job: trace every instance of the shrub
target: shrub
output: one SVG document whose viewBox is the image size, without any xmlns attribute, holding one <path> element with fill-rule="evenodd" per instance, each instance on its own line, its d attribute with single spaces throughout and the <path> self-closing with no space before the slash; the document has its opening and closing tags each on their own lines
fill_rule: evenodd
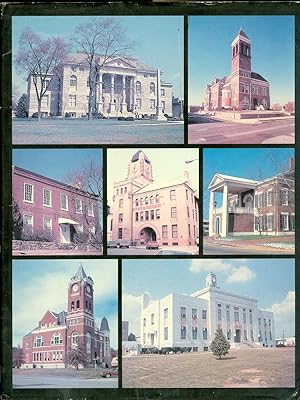
<svg viewBox="0 0 300 400">
<path fill-rule="evenodd" d="M 75 233 L 74 234 L 74 243 L 79 244 L 85 243 L 83 244 L 85 244 L 89 242 L 89 234 L 88 234 L 84 232 L 77 232 Z"/>
<path fill-rule="evenodd" d="M 21 236 L 21 239 L 25 241 L 41 241 L 52 242 L 53 240 L 52 232 L 49 230 L 36 230 L 33 232 L 23 232 Z"/>
</svg>

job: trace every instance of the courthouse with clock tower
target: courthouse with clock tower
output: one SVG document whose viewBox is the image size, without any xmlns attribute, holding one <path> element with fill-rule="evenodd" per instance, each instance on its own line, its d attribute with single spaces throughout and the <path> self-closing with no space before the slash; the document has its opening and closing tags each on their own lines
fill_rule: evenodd
<svg viewBox="0 0 300 400">
<path fill-rule="evenodd" d="M 101 322 L 100 329 L 96 326 L 94 315 L 94 291 L 93 287 L 94 283 L 91 277 L 87 275 L 81 264 L 75 275 L 71 277 L 68 286 L 68 311 L 62 311 L 58 313 L 48 309 L 38 324 L 33 330 L 23 337 L 23 342 L 22 346 L 25 356 L 25 363 L 23 367 L 31 367 L 34 365 L 37 367 L 54 368 L 65 367 L 68 353 L 80 343 L 84 343 L 86 347 L 87 358 L 90 365 L 101 364 L 110 365 L 111 360 L 110 343 L 110 331 L 107 319 L 104 317 Z"/>
<path fill-rule="evenodd" d="M 252 71 L 251 60 L 252 56 L 251 45 L 251 40 L 241 28 L 238 34 L 231 44 L 231 74 L 222 78 L 215 78 L 212 83 L 207 85 L 204 94 L 204 110 L 235 110 L 239 111 L 246 110 L 254 110 L 259 107 L 265 110 L 270 108 L 270 93 L 269 82 L 260 74 Z"/>
</svg>

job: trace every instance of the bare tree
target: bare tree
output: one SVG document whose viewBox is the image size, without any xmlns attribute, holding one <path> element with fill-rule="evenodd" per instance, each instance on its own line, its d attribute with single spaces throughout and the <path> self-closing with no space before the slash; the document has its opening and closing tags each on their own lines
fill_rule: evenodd
<svg viewBox="0 0 300 400">
<path fill-rule="evenodd" d="M 89 72 L 88 80 L 89 86 L 88 117 L 90 119 L 96 109 L 96 105 L 95 101 L 97 77 L 100 70 L 110 61 L 117 56 L 127 56 L 134 45 L 128 39 L 125 29 L 113 18 L 96 18 L 91 20 L 87 23 L 79 26 L 75 29 L 73 40 L 77 47 L 77 51 L 85 55 L 84 63 L 88 64 Z"/>
<path fill-rule="evenodd" d="M 98 210 L 102 209 L 103 205 L 103 173 L 102 168 L 94 161 L 92 160 L 79 170 L 75 170 L 66 175 L 64 181 L 77 189 L 79 193 L 83 193 L 91 202 L 97 201 Z M 97 217 L 98 223 L 95 224 L 95 219 L 91 217 L 88 207 L 86 206 L 82 208 L 83 230 L 84 236 L 89 238 L 89 243 L 98 247 L 99 247 L 102 242 L 102 227 Z M 75 198 L 70 200 L 75 203 L 76 199 Z M 72 216 L 76 219 L 76 213 Z M 76 209 L 75 204 L 72 209 Z"/>
<path fill-rule="evenodd" d="M 15 59 L 16 68 L 20 73 L 29 75 L 32 80 L 35 90 L 38 107 L 38 121 L 41 117 L 41 106 L 43 98 L 48 89 L 51 80 L 53 76 L 58 74 L 59 66 L 62 61 L 65 60 L 68 54 L 68 46 L 62 38 L 58 37 L 43 39 L 29 28 L 25 28 L 21 34 L 19 39 L 19 43 Z"/>
<path fill-rule="evenodd" d="M 20 345 L 16 346 L 18 347 L 13 347 L 12 350 L 12 360 L 13 368 L 17 368 L 19 369 L 24 363 L 25 365 L 25 355 L 24 351 Z"/>
</svg>

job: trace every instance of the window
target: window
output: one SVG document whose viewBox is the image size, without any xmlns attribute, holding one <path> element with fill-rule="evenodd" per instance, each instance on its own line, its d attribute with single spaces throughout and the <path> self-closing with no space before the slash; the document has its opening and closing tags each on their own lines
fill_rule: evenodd
<svg viewBox="0 0 300 400">
<path fill-rule="evenodd" d="M 127 191 L 127 187 L 124 188 L 124 192 L 126 195 Z"/>
<path fill-rule="evenodd" d="M 141 94 L 141 82 L 139 81 L 137 81 L 135 85 L 136 93 L 136 95 L 140 96 Z"/>
<path fill-rule="evenodd" d="M 76 199 L 75 202 L 75 212 L 81 214 L 82 214 L 82 200 L 78 199 Z"/>
<path fill-rule="evenodd" d="M 192 330 L 192 338 L 193 340 L 197 340 L 198 336 L 198 329 L 197 327 L 193 327 Z"/>
<path fill-rule="evenodd" d="M 206 320 L 207 318 L 207 310 L 202 310 L 202 319 Z"/>
<path fill-rule="evenodd" d="M 160 219 L 160 209 L 156 209 L 156 219 Z"/>
<path fill-rule="evenodd" d="M 186 339 L 186 328 L 187 327 L 183 326 L 181 328 L 181 339 Z"/>
<path fill-rule="evenodd" d="M 144 318 L 143 321 L 143 326 L 146 327 L 146 318 Z"/>
<path fill-rule="evenodd" d="M 123 208 L 123 199 L 119 199 L 119 208 Z"/>
<path fill-rule="evenodd" d="M 77 79 L 75 75 L 72 75 L 70 78 L 70 87 L 77 89 Z"/>
<path fill-rule="evenodd" d="M 94 212 L 93 203 L 88 203 L 87 206 L 87 212 L 88 216 L 94 217 Z"/>
<path fill-rule="evenodd" d="M 123 221 L 123 215 L 121 212 L 119 215 L 119 223 L 122 223 Z"/>
<path fill-rule="evenodd" d="M 145 211 L 145 220 L 149 220 L 149 211 Z"/>
<path fill-rule="evenodd" d="M 197 309 L 192 309 L 192 319 L 197 319 Z"/>
<path fill-rule="evenodd" d="M 288 205 L 288 191 L 284 189 L 285 190 L 280 190 L 280 205 Z"/>
<path fill-rule="evenodd" d="M 51 231 L 52 229 L 52 219 L 47 217 L 45 217 L 44 216 L 43 221 L 44 230 L 47 230 Z"/>
<path fill-rule="evenodd" d="M 274 215 L 267 215 L 267 229 L 273 231 L 274 229 Z"/>
<path fill-rule="evenodd" d="M 145 197 L 145 205 L 148 205 L 149 204 L 149 200 L 148 197 Z"/>
<path fill-rule="evenodd" d="M 25 183 L 24 186 L 24 201 L 27 202 L 33 203 L 34 199 L 33 201 L 34 186 L 30 184 Z"/>
<path fill-rule="evenodd" d="M 23 229 L 25 233 L 32 233 L 33 229 L 33 215 L 25 214 L 23 216 Z"/>
<path fill-rule="evenodd" d="M 154 99 L 150 99 L 150 109 L 155 109 L 155 100 Z"/>
<path fill-rule="evenodd" d="M 178 234 L 177 225 L 172 225 L 172 238 L 177 238 L 178 236 Z"/>
<path fill-rule="evenodd" d="M 77 332 L 73 332 L 71 336 L 71 339 L 72 347 L 76 347 L 78 344 L 78 340 L 79 334 Z"/>
<path fill-rule="evenodd" d="M 36 336 L 34 340 L 34 347 L 42 347 L 44 345 L 44 341 L 42 336 Z"/>
<path fill-rule="evenodd" d="M 151 196 L 150 199 L 150 204 L 154 204 L 154 196 Z"/>
<path fill-rule="evenodd" d="M 143 221 L 144 219 L 144 213 L 142 210 L 140 213 L 140 221 Z"/>
<path fill-rule="evenodd" d="M 164 340 L 168 340 L 168 327 L 164 327 Z"/>
<path fill-rule="evenodd" d="M 269 327 L 271 327 L 271 319 L 268 320 Z"/>
<path fill-rule="evenodd" d="M 47 207 L 51 207 L 52 205 L 52 198 L 51 194 L 52 196 L 51 190 L 45 189 L 43 189 L 43 205 Z"/>
<path fill-rule="evenodd" d="M 171 218 L 177 218 L 177 212 L 176 207 L 171 207 Z"/>
<path fill-rule="evenodd" d="M 168 318 L 168 308 L 164 309 L 164 320 L 167 320 Z"/>
<path fill-rule="evenodd" d="M 43 82 L 43 89 L 49 90 L 48 89 L 50 81 L 50 79 L 45 79 Z"/>
<path fill-rule="evenodd" d="M 161 105 L 163 112 L 165 109 L 165 101 L 161 101 Z"/>
<path fill-rule="evenodd" d="M 61 210 L 64 210 L 68 211 L 68 196 L 64 194 L 61 194 L 60 196 Z"/>
<path fill-rule="evenodd" d="M 153 220 L 154 218 L 154 210 L 151 210 L 150 213 L 150 219 Z"/>
<path fill-rule="evenodd" d="M 230 311 L 229 306 L 226 306 L 226 321 L 229 322 L 230 322 Z"/>
<path fill-rule="evenodd" d="M 165 89 L 163 88 L 161 88 L 161 95 L 162 97 L 165 96 Z"/>
<path fill-rule="evenodd" d="M 118 231 L 118 239 L 122 239 L 122 228 L 119 228 Z"/>
<path fill-rule="evenodd" d="M 155 313 L 151 314 L 151 323 L 153 326 L 154 322 L 154 314 Z"/>
<path fill-rule="evenodd" d="M 191 233 L 190 224 L 188 224 L 188 233 L 189 239 L 191 237 Z"/>
<path fill-rule="evenodd" d="M 139 221 L 139 214 L 137 211 L 135 214 L 135 220 L 136 222 Z"/>
<path fill-rule="evenodd" d="M 162 225 L 162 238 L 167 238 L 168 236 L 168 229 L 167 225 Z"/>
<path fill-rule="evenodd" d="M 135 206 L 138 207 L 139 203 L 139 199 L 136 199 L 135 202 Z"/>
<path fill-rule="evenodd" d="M 51 344 L 53 345 L 56 344 L 62 344 L 63 342 L 61 334 L 57 333 L 56 333 L 52 336 L 51 340 Z"/>
<path fill-rule="evenodd" d="M 43 95 L 42 99 L 41 100 L 41 106 L 44 107 L 48 107 L 49 105 L 49 95 Z"/>
<path fill-rule="evenodd" d="M 136 105 L 137 109 L 141 109 L 141 99 L 136 99 Z"/>
<path fill-rule="evenodd" d="M 186 190 L 186 200 L 188 200 L 188 190 Z"/>
<path fill-rule="evenodd" d="M 244 330 L 244 340 L 247 340 L 247 330 Z"/>
<path fill-rule="evenodd" d="M 243 313 L 243 323 L 246 323 L 246 311 L 244 308 Z"/>
<path fill-rule="evenodd" d="M 76 95 L 69 95 L 69 107 L 76 107 Z"/>
<path fill-rule="evenodd" d="M 250 322 L 251 325 L 253 321 L 252 318 L 252 310 L 249 310 Z"/>
<path fill-rule="evenodd" d="M 295 204 L 295 192 L 293 191 L 289 191 L 288 194 L 288 204 L 292 206 L 296 205 Z"/>
<path fill-rule="evenodd" d="M 207 340 L 207 328 L 203 328 L 203 340 Z"/>
<path fill-rule="evenodd" d="M 175 200 L 176 198 L 176 190 L 170 190 L 170 200 Z"/>
<path fill-rule="evenodd" d="M 155 85 L 152 81 L 150 84 L 150 94 L 155 94 Z"/>
<path fill-rule="evenodd" d="M 120 189 L 120 194 L 123 194 L 123 188 Z"/>
<path fill-rule="evenodd" d="M 289 229 L 290 231 L 294 231 L 295 229 L 295 214 L 290 214 L 289 217 Z"/>
<path fill-rule="evenodd" d="M 181 307 L 181 316 L 182 318 L 186 318 L 186 307 Z"/>
<path fill-rule="evenodd" d="M 142 197 L 140 200 L 140 206 L 143 206 L 144 204 L 144 200 Z"/>
<path fill-rule="evenodd" d="M 222 315 L 221 304 L 218 304 L 218 321 L 221 321 L 222 317 Z"/>
<path fill-rule="evenodd" d="M 271 206 L 274 205 L 274 192 L 271 190 L 267 192 L 267 206 Z"/>
<path fill-rule="evenodd" d="M 280 217 L 280 229 L 281 231 L 286 230 L 288 230 L 289 226 L 288 225 L 288 214 L 281 214 Z"/>
<path fill-rule="evenodd" d="M 239 322 L 239 312 L 238 308 L 234 307 L 234 320 L 235 322 Z"/>
<path fill-rule="evenodd" d="M 155 197 L 155 202 L 158 203 L 159 203 L 159 197 L 158 193 Z"/>
<path fill-rule="evenodd" d="M 231 340 L 231 329 L 228 329 L 227 332 L 227 340 Z"/>
<path fill-rule="evenodd" d="M 190 215 L 189 212 L 189 207 L 187 207 L 187 215 L 188 219 Z"/>
</svg>

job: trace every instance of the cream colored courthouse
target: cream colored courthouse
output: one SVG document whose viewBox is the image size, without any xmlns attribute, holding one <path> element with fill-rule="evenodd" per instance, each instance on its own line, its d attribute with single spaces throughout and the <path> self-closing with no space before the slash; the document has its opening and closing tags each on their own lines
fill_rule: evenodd
<svg viewBox="0 0 300 400">
<path fill-rule="evenodd" d="M 105 63 L 97 73 L 96 80 L 96 89 L 92 101 L 93 107 L 98 113 L 107 117 L 130 116 L 138 117 L 147 116 L 157 119 L 165 119 L 164 115 L 172 116 L 172 84 L 165 82 L 161 79 L 161 73 L 159 69 L 151 67 L 133 58 L 117 57 Z M 43 117 L 56 116 L 78 118 L 86 116 L 88 110 L 89 92 L 89 68 L 85 60 L 87 55 L 78 53 L 59 65 L 56 75 L 48 74 L 45 84 L 48 89 L 42 99 L 42 113 Z M 35 76 L 31 74 L 27 78 L 28 83 L 29 117 L 38 110 L 35 88 L 33 82 Z M 104 56 L 98 56 L 100 65 Z"/>
<path fill-rule="evenodd" d="M 167 184 L 163 186 L 155 183 L 152 176 L 152 163 L 145 153 L 139 150 L 131 157 L 128 168 L 127 179 L 114 183 L 113 191 L 112 220 L 108 225 L 112 232 L 110 238 L 114 240 L 128 240 L 142 244 L 155 240 L 161 245 L 168 246 L 195 245 L 199 230 L 199 220 L 198 197 L 195 189 L 193 189 L 187 172 L 183 173 L 182 179 Z"/>
</svg>

